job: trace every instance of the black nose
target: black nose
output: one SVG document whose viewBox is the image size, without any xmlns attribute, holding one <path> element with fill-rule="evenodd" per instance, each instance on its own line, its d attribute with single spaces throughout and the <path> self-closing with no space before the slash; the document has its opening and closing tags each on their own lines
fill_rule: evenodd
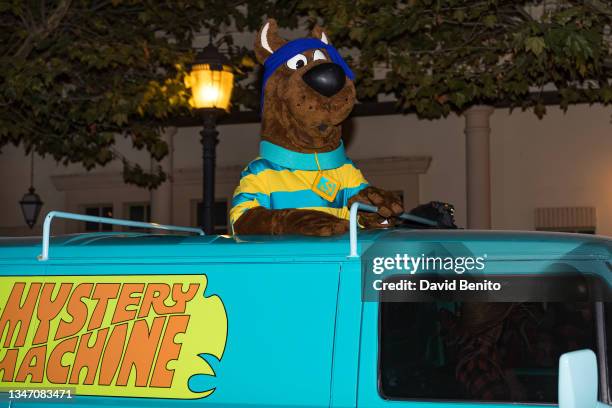
<svg viewBox="0 0 612 408">
<path fill-rule="evenodd" d="M 306 72 L 302 77 L 306 84 L 319 93 L 327 97 L 331 97 L 340 91 L 344 87 L 346 80 L 344 70 L 338 65 L 334 63 L 324 63 L 314 67 Z"/>
</svg>

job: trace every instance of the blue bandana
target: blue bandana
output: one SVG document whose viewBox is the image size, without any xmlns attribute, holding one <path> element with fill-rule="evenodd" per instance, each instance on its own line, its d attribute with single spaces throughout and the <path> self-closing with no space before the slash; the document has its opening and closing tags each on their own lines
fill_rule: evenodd
<svg viewBox="0 0 612 408">
<path fill-rule="evenodd" d="M 278 49 L 265 60 L 264 65 L 261 104 L 263 111 L 263 103 L 266 83 L 273 73 L 281 66 L 296 55 L 308 50 L 319 49 L 325 49 L 332 62 L 337 64 L 342 68 L 349 79 L 354 80 L 354 75 L 346 63 L 334 47 L 316 38 L 304 38 L 291 41 L 282 46 Z"/>
<path fill-rule="evenodd" d="M 319 170 L 317 159 L 320 166 L 320 170 L 328 170 L 337 168 L 349 162 L 346 156 L 342 141 L 337 149 L 332 151 L 323 153 L 317 153 L 317 157 L 315 160 L 315 154 L 303 153 L 293 151 L 263 140 L 260 144 L 260 157 L 278 165 L 291 169 L 306 170 L 314 171 Z"/>
</svg>

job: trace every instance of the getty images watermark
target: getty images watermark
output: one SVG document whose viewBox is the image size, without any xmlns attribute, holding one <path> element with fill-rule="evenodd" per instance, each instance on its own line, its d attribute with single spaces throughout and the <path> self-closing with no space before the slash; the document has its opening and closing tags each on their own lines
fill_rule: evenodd
<svg viewBox="0 0 612 408">
<path fill-rule="evenodd" d="M 414 274 L 418 271 L 452 271 L 458 274 L 462 274 L 467 271 L 482 271 L 485 267 L 486 254 L 480 257 L 435 257 L 422 255 L 418 257 L 411 256 L 407 254 L 397 254 L 392 257 L 374 257 L 372 263 L 372 273 L 379 275 L 387 271 L 400 271 L 405 273 Z"/>
<path fill-rule="evenodd" d="M 430 256 L 423 254 L 419 256 L 397 253 L 391 256 L 375 256 L 369 259 L 367 276 L 365 285 L 364 300 L 379 300 L 378 294 L 382 295 L 384 300 L 397 301 L 415 301 L 431 295 L 452 297 L 459 292 L 467 293 L 484 292 L 490 294 L 500 291 L 503 283 L 492 279 L 485 279 L 483 274 L 477 274 L 484 271 L 486 266 L 487 255 L 477 256 Z M 480 277 L 468 276 L 462 276 L 466 273 L 475 273 Z"/>
<path fill-rule="evenodd" d="M 551 259 L 526 262 L 521 258 L 506 254 L 502 257 L 476 249 L 486 247 L 479 245 L 468 245 L 455 241 L 442 242 L 423 240 L 406 240 L 401 237 L 391 236 L 387 242 L 372 245 L 366 249 L 361 257 L 362 278 L 361 282 L 362 302 L 521 302 L 612 301 L 612 285 L 604 278 L 610 267 L 604 263 L 585 266 L 584 261 L 552 257 Z"/>
</svg>

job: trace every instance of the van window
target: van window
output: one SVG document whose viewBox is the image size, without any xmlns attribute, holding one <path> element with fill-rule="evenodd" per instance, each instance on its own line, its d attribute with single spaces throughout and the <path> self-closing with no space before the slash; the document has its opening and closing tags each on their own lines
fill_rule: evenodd
<svg viewBox="0 0 612 408">
<path fill-rule="evenodd" d="M 388 399 L 457 400 L 553 403 L 557 402 L 558 358 L 565 352 L 586 348 L 597 350 L 595 326 L 594 307 L 593 303 L 478 303 L 462 302 L 389 303 L 381 302 L 380 308 L 379 334 L 380 338 L 379 361 L 379 380 L 381 397 Z"/>
</svg>

